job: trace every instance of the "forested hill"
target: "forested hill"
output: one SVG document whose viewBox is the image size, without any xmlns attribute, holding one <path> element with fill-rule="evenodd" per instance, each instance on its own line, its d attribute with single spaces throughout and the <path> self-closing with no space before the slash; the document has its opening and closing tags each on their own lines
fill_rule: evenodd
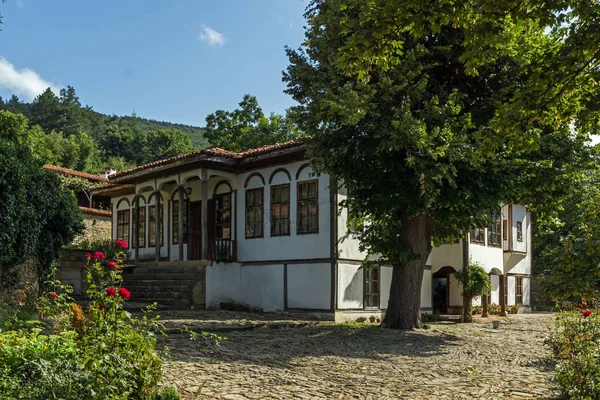
<svg viewBox="0 0 600 400">
<path fill-rule="evenodd" d="M 0 115 L 0 126 L 9 120 L 13 122 L 16 115 L 21 123 L 25 124 L 28 131 L 26 137 L 30 148 L 43 162 L 97 174 L 103 167 L 110 166 L 119 170 L 208 147 L 208 140 L 204 137 L 205 128 L 141 118 L 135 115 L 129 116 L 105 115 L 94 110 L 89 106 L 82 106 L 73 87 L 67 86 L 57 95 L 48 89 L 29 103 L 22 101 L 15 95 L 8 99 L 0 99 L 0 111 L 9 111 Z"/>
<path fill-rule="evenodd" d="M 204 136 L 206 129 L 201 127 L 169 122 L 143 118 L 135 116 L 124 116 L 120 119 L 127 121 L 133 119 L 137 125 L 144 131 L 149 131 L 161 129 L 177 129 L 186 133 L 187 133 L 191 140 L 193 145 L 199 149 L 207 148 L 208 142 Z"/>
</svg>

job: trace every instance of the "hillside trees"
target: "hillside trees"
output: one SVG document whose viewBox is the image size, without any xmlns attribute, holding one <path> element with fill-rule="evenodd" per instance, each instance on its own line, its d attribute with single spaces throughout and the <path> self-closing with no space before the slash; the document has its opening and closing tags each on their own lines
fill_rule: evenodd
<svg viewBox="0 0 600 400">
<path fill-rule="evenodd" d="M 273 113 L 266 117 L 255 96 L 245 94 L 238 108 L 232 111 L 218 110 L 206 117 L 207 125 L 205 135 L 210 145 L 238 152 L 266 145 L 278 143 L 299 137 L 300 133 L 295 124 L 287 117 Z"/>
<path fill-rule="evenodd" d="M 598 72 L 594 63 L 585 63 L 596 52 L 562 40 L 564 18 L 560 21 L 522 13 L 518 22 L 510 17 L 511 9 L 481 0 L 457 7 L 445 1 L 312 0 L 306 10 L 307 27 L 305 44 L 298 50 L 287 49 L 290 64 L 284 76 L 290 94 L 300 105 L 291 111 L 300 128 L 311 138 L 309 151 L 314 167 L 339 179 L 354 196 L 350 214 L 366 222 L 359 237 L 363 248 L 394 267 L 385 322 L 391 328 L 411 329 L 420 326 L 420 295 L 424 266 L 434 243 L 448 243 L 463 236 L 471 227 L 488 225 L 501 203 L 523 203 L 532 209 L 555 204 L 569 189 L 573 176 L 589 163 L 588 136 L 597 129 L 598 111 L 591 100 L 598 94 L 592 85 L 578 86 L 591 81 Z M 559 69 L 555 58 L 570 57 L 580 51 L 576 67 Z M 507 2 L 519 9 L 521 2 Z M 544 94 L 545 106 L 536 96 Z M 473 49 L 484 49 L 483 55 Z"/>
<path fill-rule="evenodd" d="M 69 86 L 60 90 L 58 97 L 49 87 L 30 104 L 21 102 L 17 96 L 4 100 L 0 99 L 0 109 L 23 115 L 29 120 L 28 138 L 30 147 L 35 155 L 44 162 L 97 174 L 105 165 L 122 169 L 197 150 L 191 140 L 191 134 L 197 142 L 205 144 L 201 129 L 179 124 L 173 124 L 143 119 L 135 116 L 128 117 L 108 116 L 95 112 L 89 107 L 83 107 L 73 87 Z"/>
</svg>

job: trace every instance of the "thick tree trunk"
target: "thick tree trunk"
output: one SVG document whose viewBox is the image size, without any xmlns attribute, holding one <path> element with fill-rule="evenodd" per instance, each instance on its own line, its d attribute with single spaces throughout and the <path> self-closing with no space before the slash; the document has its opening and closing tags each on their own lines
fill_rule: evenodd
<svg viewBox="0 0 600 400">
<path fill-rule="evenodd" d="M 462 322 L 464 323 L 468 323 L 472 322 L 472 298 L 468 296 L 463 294 L 463 303 L 462 318 Z"/>
<path fill-rule="evenodd" d="M 421 313 L 420 309 L 421 291 L 425 264 L 431 251 L 431 224 L 427 215 L 423 214 L 402 221 L 402 231 L 398 243 L 409 250 L 413 256 L 410 260 L 400 264 L 394 265 L 387 311 L 383 322 L 388 328 L 409 330 L 421 327 Z"/>
</svg>

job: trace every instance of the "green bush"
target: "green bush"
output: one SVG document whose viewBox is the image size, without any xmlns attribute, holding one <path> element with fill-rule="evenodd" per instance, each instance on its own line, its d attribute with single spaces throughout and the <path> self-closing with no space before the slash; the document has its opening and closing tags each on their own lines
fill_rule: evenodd
<svg viewBox="0 0 600 400">
<path fill-rule="evenodd" d="M 154 399 L 173 399 L 173 393 L 167 390 L 157 391 L 157 385 L 162 375 L 162 361 L 155 347 L 156 343 L 155 332 L 161 328 L 156 318 L 149 318 L 145 312 L 140 319 L 123 310 L 123 304 L 131 295 L 122 285 L 123 249 L 119 249 L 112 261 L 100 252 L 94 253 L 87 265 L 88 295 L 90 302 L 86 310 L 72 300 L 69 288 L 54 282 L 54 292 L 46 293 L 36 304 L 38 324 L 43 328 L 32 328 L 16 322 L 18 313 L 5 313 L 8 317 L 15 320 L 12 329 L 0 331 L 0 399 Z"/>
<path fill-rule="evenodd" d="M 176 389 L 172 387 L 165 387 L 157 389 L 152 398 L 152 400 L 179 400 L 179 395 Z"/>
<path fill-rule="evenodd" d="M 555 376 L 557 384 L 562 394 L 566 398 L 577 400 L 600 399 L 600 317 L 597 311 L 591 311 L 584 308 L 583 311 L 573 311 L 567 310 L 557 313 L 555 327 L 545 344 L 551 348 L 556 364 Z"/>
</svg>

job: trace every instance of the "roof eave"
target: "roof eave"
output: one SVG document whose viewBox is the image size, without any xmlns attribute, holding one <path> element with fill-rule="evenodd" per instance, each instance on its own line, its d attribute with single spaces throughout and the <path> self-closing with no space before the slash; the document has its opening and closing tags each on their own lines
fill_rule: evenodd
<svg viewBox="0 0 600 400">
<path fill-rule="evenodd" d="M 169 172 L 174 172 L 178 170 L 184 169 L 194 164 L 199 164 L 198 167 L 202 167 L 205 164 L 212 164 L 217 163 L 229 168 L 235 166 L 236 160 L 231 158 L 226 157 L 212 156 L 204 154 L 197 155 L 199 156 L 189 158 L 185 158 L 161 165 L 154 166 L 129 173 L 125 175 L 110 178 L 110 183 L 125 184 L 133 184 L 138 183 L 147 179 L 151 176 L 159 174 L 168 175 Z"/>
</svg>

